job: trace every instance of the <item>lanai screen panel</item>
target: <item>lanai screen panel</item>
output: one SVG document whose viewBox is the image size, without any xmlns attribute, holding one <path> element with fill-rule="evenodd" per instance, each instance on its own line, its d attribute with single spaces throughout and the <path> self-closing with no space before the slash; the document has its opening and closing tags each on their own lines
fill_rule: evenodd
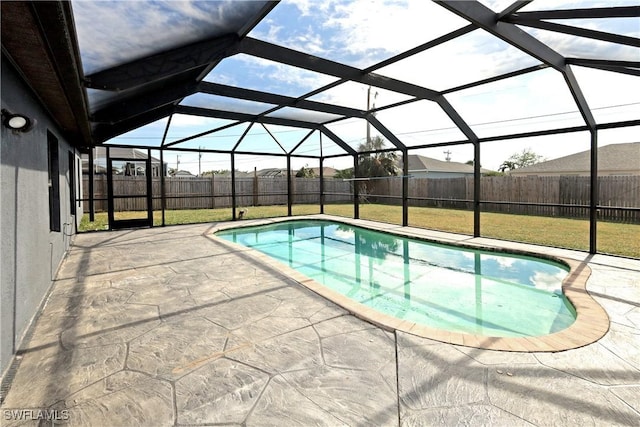
<svg viewBox="0 0 640 427">
<path fill-rule="evenodd" d="M 278 143 L 286 153 L 292 153 L 295 149 L 297 154 L 299 154 L 296 149 L 306 140 L 312 136 L 313 130 L 290 127 L 268 124 L 263 126 Z M 315 155 L 319 157 L 319 152 L 312 155 Z"/>
<path fill-rule="evenodd" d="M 432 89 L 440 91 L 534 66 L 542 64 L 541 62 L 494 36 L 482 30 L 475 30 L 466 34 L 378 70 L 380 74 L 412 83 Z"/>
<path fill-rule="evenodd" d="M 236 121 L 216 119 L 207 117 L 174 114 L 172 117 L 172 125 L 167 133 L 165 147 L 186 148 L 196 148 L 204 150 L 231 151 L 237 143 L 249 125 L 249 123 L 240 123 Z M 198 129 L 196 135 L 190 134 Z"/>
<path fill-rule="evenodd" d="M 292 107 L 284 107 L 282 108 L 267 114 L 267 117 L 283 118 L 296 120 L 319 124 L 343 118 L 343 116 L 324 112 L 313 111 Z"/>
<path fill-rule="evenodd" d="M 367 140 L 367 130 L 369 131 L 369 135 L 372 139 L 377 136 L 384 139 L 384 138 L 376 128 L 368 123 L 366 120 L 357 118 L 349 118 L 347 119 L 327 124 L 326 127 L 355 151 L 362 151 L 360 150 Z M 387 142 L 385 149 L 386 148 L 393 148 L 392 144 Z"/>
<path fill-rule="evenodd" d="M 404 0 L 405 1 L 334 1 L 282 2 L 248 35 L 272 43 L 334 61 L 361 68 L 365 68 L 466 25 L 466 21 L 447 12 L 433 2 Z M 425 20 L 429 20 L 429 25 L 425 25 Z"/>
<path fill-rule="evenodd" d="M 408 147 L 439 143 L 466 140 L 465 136 L 436 102 L 421 100 L 390 108 L 376 113 L 376 117 Z"/>
<path fill-rule="evenodd" d="M 249 131 L 241 145 L 272 154 L 290 150 L 264 143 L 255 126 L 283 124 L 306 131 L 329 129 L 340 141 L 323 134 L 321 156 L 346 153 L 342 143 L 356 150 L 369 136 L 382 136 L 392 146 L 387 129 L 408 147 L 468 140 L 573 127 L 586 127 L 592 112 L 598 124 L 637 119 L 637 93 L 638 33 L 637 18 L 538 19 L 529 15 L 535 11 L 636 6 L 634 2 L 614 0 L 606 5 L 590 1 L 531 2 L 516 4 L 508 0 L 485 0 L 460 6 L 459 2 L 392 1 L 369 2 L 332 0 L 325 2 L 255 2 L 190 1 L 170 2 L 72 2 L 92 124 L 103 139 L 120 134 L 135 138 L 132 128 L 152 129 L 160 118 L 194 115 L 194 123 L 206 117 L 242 122 Z M 175 73 L 163 73 L 153 58 L 162 58 L 174 51 L 190 55 L 190 48 L 204 41 L 222 46 L 214 56 Z M 209 130 L 211 137 L 225 130 L 194 125 L 190 132 L 199 137 L 179 143 L 181 148 L 205 148 Z M 140 80 L 120 81 L 111 76 L 116 69 L 132 62 L 150 73 Z M 626 37 L 615 43 L 584 33 L 566 34 L 558 27 L 545 28 L 548 23 Z M 579 60 L 628 61 L 613 71 L 594 71 Z M 171 122 L 167 144 L 189 137 L 185 126 L 176 131 L 177 122 Z M 366 110 L 385 127 L 377 127 L 363 119 Z M 220 147 L 234 149 L 229 129 Z M 496 28 L 481 16 L 495 16 L 502 21 Z M 524 29 L 519 35 L 501 32 L 503 28 Z M 600 91 L 597 80 L 611 89 Z M 264 41 L 264 53 L 255 50 Z M 95 79 L 105 73 L 109 79 Z M 428 110 L 415 116 L 414 110 Z"/>
<path fill-rule="evenodd" d="M 637 76 L 577 66 L 573 69 L 576 76 L 579 80 L 585 97 L 591 108 L 596 122 L 600 124 L 640 119 L 640 83 Z"/>
<path fill-rule="evenodd" d="M 169 118 L 164 118 L 120 135 L 107 141 L 107 144 L 114 144 L 138 146 L 145 146 L 160 147 L 167 124 Z"/>
<path fill-rule="evenodd" d="M 213 95 L 202 93 L 196 93 L 185 98 L 180 104 L 189 107 L 195 107 L 207 109 L 226 111 L 249 114 L 261 114 L 275 107 L 275 105 L 266 103 L 246 100 L 223 96 Z"/>
<path fill-rule="evenodd" d="M 446 96 L 457 111 L 466 119 L 473 130 L 481 137 L 504 135 L 584 125 L 584 121 L 579 113 L 575 102 L 561 74 L 550 68 L 451 93 Z"/>
<path fill-rule="evenodd" d="M 311 100 L 362 110 L 379 108 L 387 106 L 412 99 L 414 98 L 405 94 L 395 92 L 377 87 L 351 81 L 348 81 L 341 84 L 321 92 L 309 98 Z"/>
</svg>

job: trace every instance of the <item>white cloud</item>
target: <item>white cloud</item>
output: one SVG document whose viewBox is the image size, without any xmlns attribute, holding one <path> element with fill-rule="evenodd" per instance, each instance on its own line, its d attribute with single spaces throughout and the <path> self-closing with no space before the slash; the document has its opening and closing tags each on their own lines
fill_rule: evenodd
<svg viewBox="0 0 640 427">
<path fill-rule="evenodd" d="M 509 270 L 519 259 L 513 257 L 507 256 L 501 256 L 489 255 L 483 254 L 481 257 L 482 261 L 495 261 L 501 269 L 505 270 Z"/>
<path fill-rule="evenodd" d="M 562 280 L 566 277 L 567 273 L 563 271 L 561 271 L 555 274 L 552 274 L 544 272 L 536 272 L 531 279 L 533 285 L 538 289 L 544 290 L 550 292 L 560 292 L 562 288 Z"/>
<path fill-rule="evenodd" d="M 335 13 L 325 21 L 322 28 L 334 30 L 331 36 L 332 43 L 355 57 L 358 66 L 370 65 L 374 62 L 419 45 L 460 27 L 466 25 L 466 21 L 446 11 L 441 7 L 431 2 L 423 1 L 389 0 L 382 1 L 354 0 L 335 5 Z M 428 21 L 429 25 L 424 24 Z"/>
</svg>

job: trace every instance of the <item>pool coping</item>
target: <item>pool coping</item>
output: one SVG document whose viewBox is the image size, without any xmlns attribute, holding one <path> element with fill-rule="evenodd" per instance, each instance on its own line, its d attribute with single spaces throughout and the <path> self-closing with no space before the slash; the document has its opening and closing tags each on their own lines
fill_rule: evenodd
<svg viewBox="0 0 640 427">
<path fill-rule="evenodd" d="M 217 223 L 205 232 L 205 236 L 238 251 L 243 251 L 261 263 L 279 271 L 315 293 L 333 302 L 357 317 L 390 331 L 400 331 L 441 342 L 482 349 L 517 352 L 558 352 L 581 347 L 594 343 L 604 336 L 609 329 L 610 320 L 606 312 L 589 293 L 586 288 L 587 281 L 591 274 L 591 270 L 587 263 L 565 257 L 546 254 L 533 251 L 492 246 L 465 241 L 470 236 L 462 236 L 460 240 L 423 236 L 417 228 L 407 227 L 398 230 L 398 225 L 322 215 L 314 215 L 247 220 L 236 222 Z M 562 290 L 576 310 L 576 321 L 569 327 L 555 333 L 536 337 L 495 337 L 442 330 L 400 319 L 384 314 L 351 299 L 331 289 L 276 260 L 254 249 L 217 237 L 214 233 L 224 230 L 299 220 L 326 220 L 429 242 L 473 249 L 481 249 L 492 252 L 531 256 L 562 263 L 570 269 L 562 284 Z"/>
</svg>

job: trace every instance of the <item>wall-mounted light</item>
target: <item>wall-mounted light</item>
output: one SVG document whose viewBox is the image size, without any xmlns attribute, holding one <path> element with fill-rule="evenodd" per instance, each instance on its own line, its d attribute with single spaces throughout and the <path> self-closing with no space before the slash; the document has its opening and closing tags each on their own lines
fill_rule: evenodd
<svg viewBox="0 0 640 427">
<path fill-rule="evenodd" d="M 15 114 L 8 111 L 9 110 L 1 109 L 2 117 L 2 122 L 4 126 L 16 132 L 26 132 L 30 130 L 34 122 L 28 117 L 24 115 L 20 114 Z"/>
</svg>

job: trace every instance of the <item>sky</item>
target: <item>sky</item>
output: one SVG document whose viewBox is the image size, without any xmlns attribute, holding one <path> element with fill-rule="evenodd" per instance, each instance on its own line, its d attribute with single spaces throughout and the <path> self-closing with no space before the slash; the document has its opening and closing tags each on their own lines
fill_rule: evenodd
<svg viewBox="0 0 640 427">
<path fill-rule="evenodd" d="M 433 2 L 418 0 L 283 0 L 249 33 L 251 37 L 363 69 L 466 25 L 466 21 Z M 87 75 L 163 48 L 221 34 L 237 27 L 243 14 L 256 12 L 262 3 L 245 1 L 117 1 L 113 2 L 74 0 L 73 5 L 84 71 Z M 445 97 L 479 137 L 582 125 L 583 121 L 561 73 L 549 68 L 478 87 L 449 93 Z M 480 29 L 375 71 L 384 76 L 402 80 L 438 91 L 539 64 L 535 59 Z M 205 77 L 205 81 L 299 97 L 333 82 L 337 78 L 238 53 L 225 59 Z M 344 152 L 324 137 L 306 130 L 269 126 L 239 124 L 224 131 L 187 142 L 180 147 L 231 149 L 245 130 L 248 134 L 237 149 L 250 151 L 263 150 L 273 153 L 293 149 L 303 138 L 307 138 L 295 153 L 319 154 L 320 145 L 325 156 Z M 640 118 L 640 79 L 635 76 L 571 66 L 598 124 Z M 465 138 L 436 103 L 424 100 L 377 112 L 376 118 L 408 146 L 461 140 Z M 530 148 L 546 160 L 589 149 L 590 135 L 586 132 L 481 144 L 481 166 L 495 170 L 511 155 Z M 583 58 L 640 61 L 639 48 L 521 27 L 564 56 Z M 356 108 L 381 107 L 409 99 L 408 96 L 349 81 L 313 96 L 309 99 Z M 170 165 L 193 172 L 230 168 L 229 155 L 172 152 L 164 154 Z M 231 121 L 174 114 L 167 136 L 167 142 L 234 123 Z M 274 106 L 199 94 L 186 97 L 181 104 L 243 112 L 261 113 Z M 640 19 L 618 18 L 562 21 L 566 24 L 640 38 Z M 167 118 L 116 138 L 110 142 L 158 146 L 165 129 Z M 638 5 L 636 1 L 618 0 L 588 1 L 535 0 L 521 11 L 561 8 Z M 364 141 L 368 125 L 361 119 L 349 119 L 326 126 L 354 148 Z M 466 162 L 474 158 L 471 144 L 410 151 L 438 159 Z M 285 166 L 286 160 L 264 156 L 238 156 L 236 166 L 240 171 Z M 639 141 L 640 126 L 631 129 L 599 131 L 599 145 Z M 320 123 L 337 117 L 288 107 L 269 115 L 302 119 Z M 497 13 L 511 4 L 511 0 L 481 1 Z M 111 95 L 91 89 L 89 99 L 96 107 Z M 326 160 L 325 165 L 340 168 L 351 166 L 351 158 Z M 316 159 L 293 159 L 292 167 L 317 166 Z M 379 134 L 370 126 L 371 136 Z"/>
</svg>

